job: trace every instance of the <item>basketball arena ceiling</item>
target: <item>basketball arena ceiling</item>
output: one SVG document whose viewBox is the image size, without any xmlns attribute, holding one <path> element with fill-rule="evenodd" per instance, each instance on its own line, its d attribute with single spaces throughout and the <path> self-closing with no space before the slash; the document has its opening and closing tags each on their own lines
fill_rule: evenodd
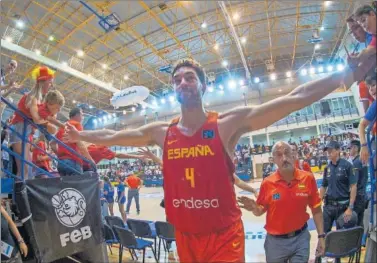
<svg viewBox="0 0 377 263">
<path fill-rule="evenodd" d="M 11 58 L 18 60 L 17 79 L 27 88 L 33 84 L 28 77 L 30 70 L 39 63 L 31 57 L 4 47 L 7 41 L 25 50 L 35 52 L 39 56 L 50 59 L 61 65 L 84 73 L 85 78 L 80 78 L 57 68 L 56 86 L 65 96 L 68 108 L 81 102 L 87 106 L 86 111 L 93 114 L 99 109 L 112 112 L 113 107 L 108 103 L 113 93 L 108 89 L 84 80 L 88 78 L 98 80 L 112 88 L 121 89 L 135 85 L 142 85 L 148 87 L 155 98 L 160 98 L 170 91 L 169 74 L 170 67 L 177 59 L 190 57 L 200 62 L 205 68 L 211 79 L 218 82 L 232 74 L 244 79 L 262 78 L 273 72 L 282 74 L 288 70 L 296 71 L 305 63 L 326 63 L 337 58 L 337 53 L 347 33 L 345 21 L 359 3 L 354 1 L 298 1 L 294 0 L 272 1 L 165 1 L 61 1 L 41 0 L 37 1 L 15 0 L 1 0 L 2 60 L 3 65 Z"/>
</svg>

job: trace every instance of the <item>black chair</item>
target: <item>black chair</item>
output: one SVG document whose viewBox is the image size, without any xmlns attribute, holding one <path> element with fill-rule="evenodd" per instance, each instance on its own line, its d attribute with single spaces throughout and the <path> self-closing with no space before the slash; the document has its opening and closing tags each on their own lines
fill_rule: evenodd
<svg viewBox="0 0 377 263">
<path fill-rule="evenodd" d="M 135 235 L 136 236 L 140 238 L 144 238 L 153 239 L 154 241 L 154 248 L 156 251 L 157 247 L 157 238 L 156 231 L 153 231 L 147 221 L 131 219 L 127 219 L 127 224 L 129 228 Z"/>
<path fill-rule="evenodd" d="M 158 253 L 157 251 L 158 258 L 160 258 L 161 240 L 163 241 L 162 244 L 163 242 L 164 251 L 168 253 L 170 248 L 170 244 L 169 243 L 177 241 L 175 239 L 175 231 L 174 226 L 167 222 L 156 221 L 155 223 L 156 229 L 156 233 L 159 238 L 158 249 Z"/>
<path fill-rule="evenodd" d="M 133 261 L 135 256 L 137 260 L 137 257 L 135 251 L 136 250 L 142 250 L 143 252 L 143 263 L 145 262 L 145 251 L 147 247 L 150 247 L 153 253 L 156 262 L 158 262 L 155 251 L 153 248 L 153 242 L 151 241 L 145 240 L 138 238 L 135 237 L 134 233 L 129 230 L 116 226 L 114 226 L 114 230 L 120 242 L 119 255 L 119 263 L 121 263 L 122 262 L 123 250 L 124 247 L 128 249 L 134 253 L 131 253 L 131 254 Z"/>
<path fill-rule="evenodd" d="M 122 227 L 122 228 L 126 228 L 126 226 L 121 218 L 116 216 L 105 216 L 105 220 L 108 225 L 112 228 L 115 226 Z"/>
<path fill-rule="evenodd" d="M 347 229 L 343 229 L 330 232 L 326 235 L 325 242 L 325 256 L 327 257 L 339 259 L 343 257 L 349 257 L 349 263 L 353 262 L 354 258 L 356 263 L 360 263 L 361 251 L 361 246 L 364 229 L 359 226 Z"/>
<path fill-rule="evenodd" d="M 112 255 L 112 251 L 111 248 L 113 244 L 118 244 L 119 242 L 119 241 L 114 233 L 112 229 L 108 224 L 104 224 L 104 229 L 105 241 L 109 248 Z"/>
</svg>

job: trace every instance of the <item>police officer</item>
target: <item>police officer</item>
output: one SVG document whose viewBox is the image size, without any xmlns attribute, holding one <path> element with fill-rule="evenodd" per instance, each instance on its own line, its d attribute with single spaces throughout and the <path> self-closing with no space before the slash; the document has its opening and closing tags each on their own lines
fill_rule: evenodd
<svg viewBox="0 0 377 263">
<path fill-rule="evenodd" d="M 323 150 L 328 152 L 329 160 L 328 166 L 324 170 L 322 185 L 320 191 L 320 196 L 324 201 L 325 205 L 323 210 L 324 226 L 324 230 L 326 233 L 330 232 L 333 222 L 337 220 L 340 215 L 344 212 L 344 221 L 347 222 L 351 219 L 356 198 L 358 177 L 353 170 L 353 165 L 345 159 L 340 158 L 341 147 L 337 141 L 330 141 Z M 341 228 L 337 223 L 337 229 Z"/>
<path fill-rule="evenodd" d="M 363 165 L 360 159 L 360 152 L 361 146 L 360 141 L 356 140 L 352 140 L 348 147 L 350 150 L 350 159 L 352 162 L 354 168 L 353 170 L 355 174 L 358 178 L 357 187 L 357 191 L 356 200 L 354 206 L 354 210 L 357 214 L 358 218 L 357 225 L 364 227 L 363 224 L 364 212 L 367 200 L 366 199 L 366 189 L 368 178 L 368 167 Z"/>
</svg>

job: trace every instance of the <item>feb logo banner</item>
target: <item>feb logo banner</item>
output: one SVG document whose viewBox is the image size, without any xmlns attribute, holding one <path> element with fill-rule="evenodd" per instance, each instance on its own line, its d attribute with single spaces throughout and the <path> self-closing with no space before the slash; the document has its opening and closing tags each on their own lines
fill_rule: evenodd
<svg viewBox="0 0 377 263">
<path fill-rule="evenodd" d="M 32 245 L 39 262 L 51 262 L 92 248 L 103 242 L 102 223 L 98 177 L 82 175 L 83 176 L 77 176 L 31 180 L 26 182 L 29 203 L 32 216 L 33 232 L 35 239 L 35 244 Z"/>
</svg>

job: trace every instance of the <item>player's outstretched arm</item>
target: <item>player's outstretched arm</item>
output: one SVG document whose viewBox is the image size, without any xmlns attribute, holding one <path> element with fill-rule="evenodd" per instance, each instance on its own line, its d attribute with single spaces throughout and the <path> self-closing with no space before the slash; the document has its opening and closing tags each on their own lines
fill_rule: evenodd
<svg viewBox="0 0 377 263">
<path fill-rule="evenodd" d="M 255 130 L 267 127 L 293 112 L 308 106 L 324 97 L 344 84 L 349 88 L 355 81 L 363 77 L 376 62 L 374 57 L 374 61 L 372 60 L 367 61 L 353 72 L 348 66 L 341 72 L 336 72 L 323 78 L 300 85 L 288 94 L 272 100 L 260 105 L 256 106 L 241 107 L 233 109 L 226 113 L 224 113 L 222 117 L 229 127 L 236 131 L 236 134 L 249 132 Z"/>
<path fill-rule="evenodd" d="M 64 142 L 71 142 L 84 141 L 92 143 L 99 145 L 112 146 L 118 145 L 119 146 L 131 146 L 138 147 L 156 144 L 155 137 L 156 134 L 160 134 L 164 128 L 168 126 L 168 124 L 164 122 L 155 122 L 136 129 L 132 129 L 119 131 L 108 130 L 86 131 L 79 131 L 73 126 L 67 123 L 66 128 L 66 132 L 63 138 Z"/>
</svg>

